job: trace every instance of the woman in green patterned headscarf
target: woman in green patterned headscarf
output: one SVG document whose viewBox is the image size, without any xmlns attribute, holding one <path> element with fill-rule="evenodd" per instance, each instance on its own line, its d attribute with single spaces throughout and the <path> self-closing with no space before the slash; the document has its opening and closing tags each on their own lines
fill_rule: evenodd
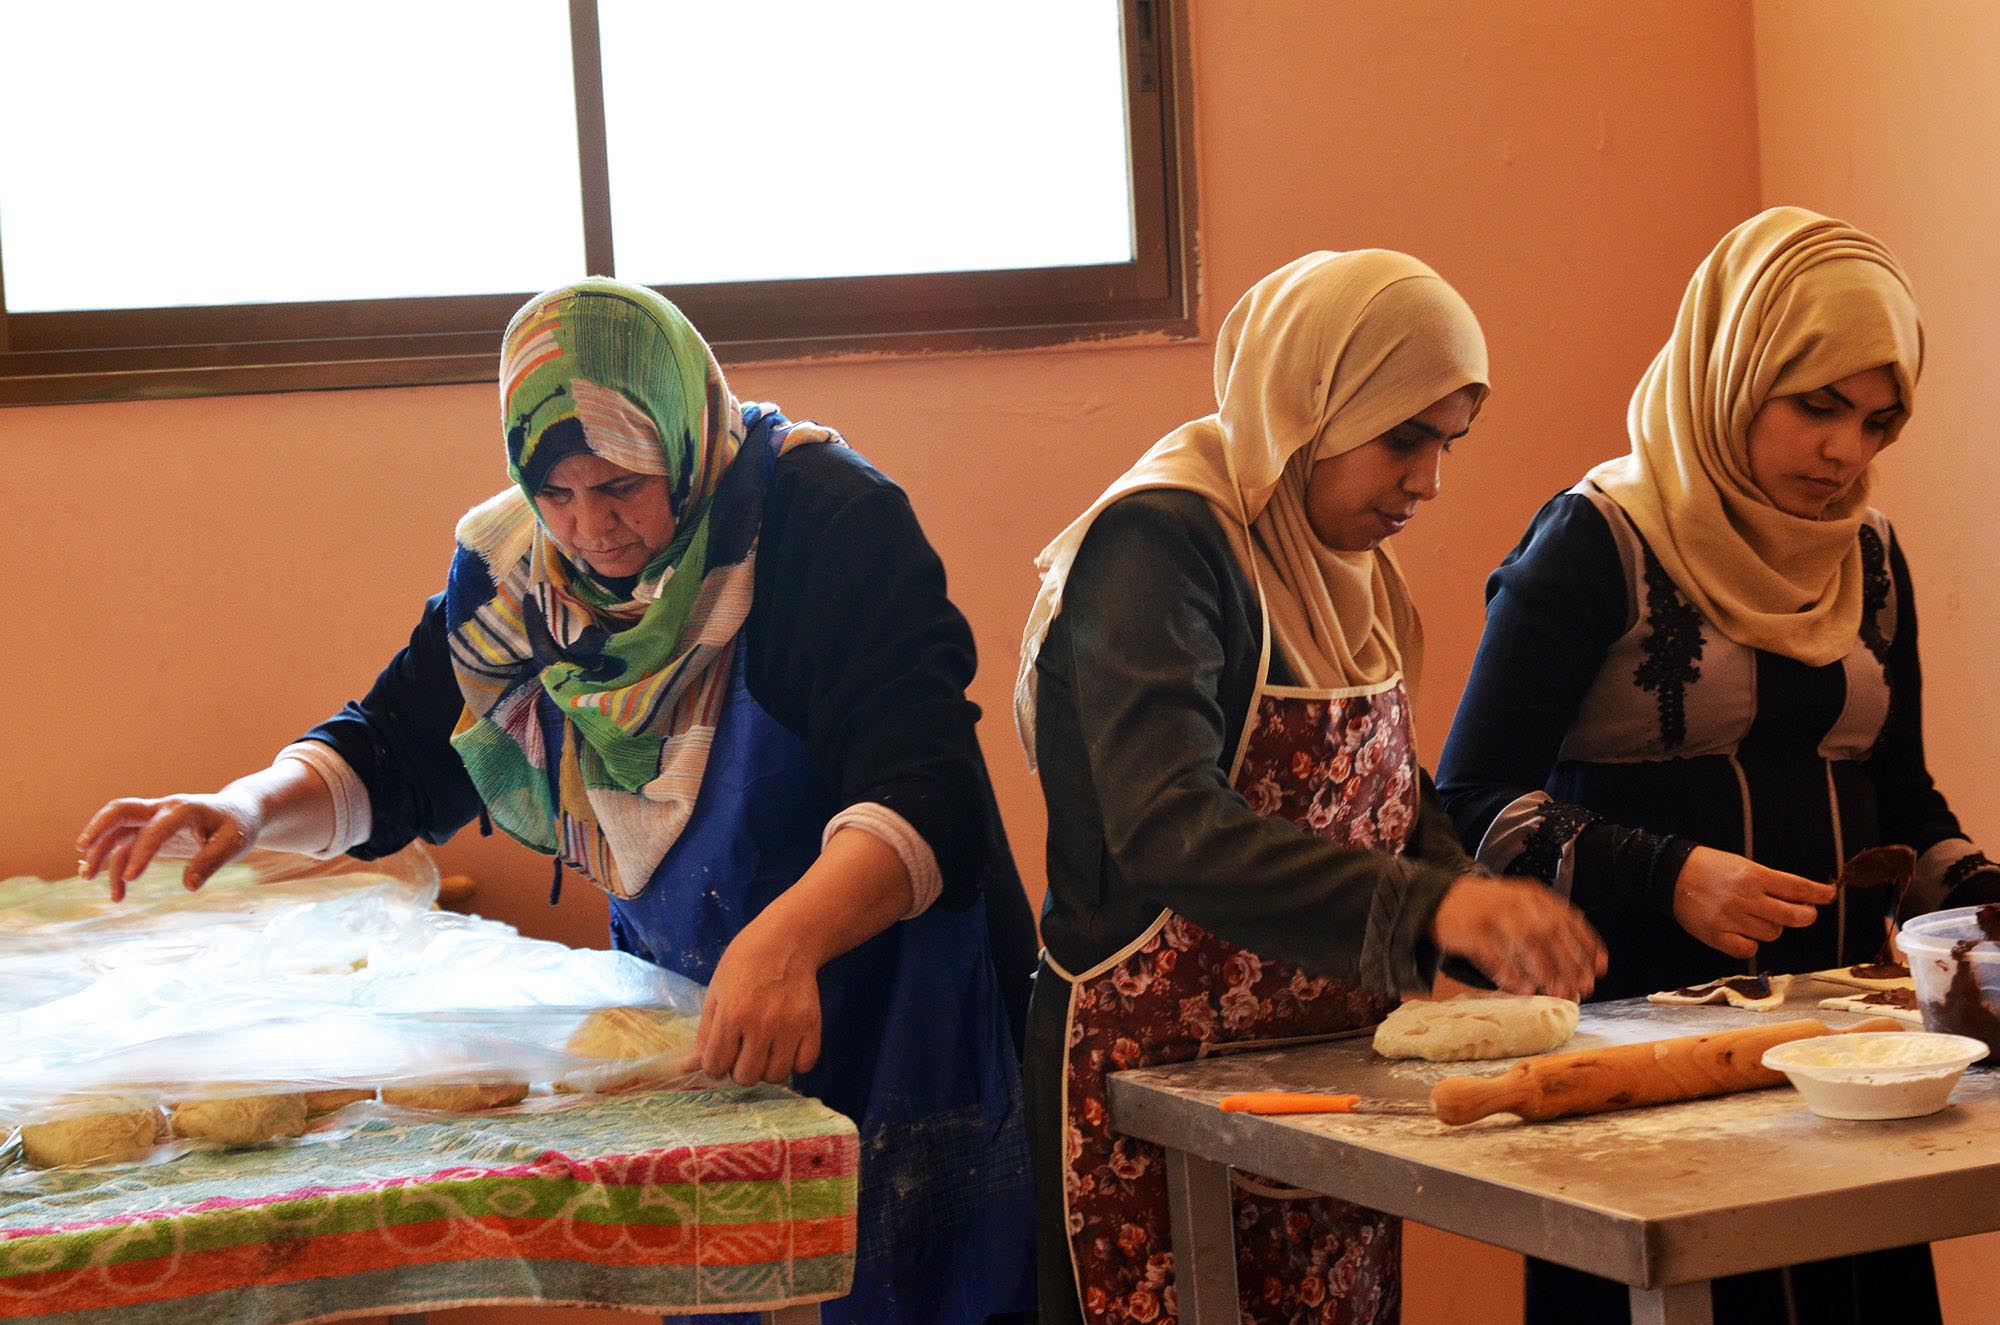
<svg viewBox="0 0 2000 1325">
<path fill-rule="evenodd" d="M 477 814 L 574 872 L 609 894 L 613 944 L 707 984 L 698 1065 L 741 1082 L 789 1080 L 857 1121 L 863 1210 L 852 1294 L 823 1310 L 828 1321 L 980 1324 L 1031 1302 L 1031 1213 L 1016 1057 L 1034 934 L 974 734 L 972 638 L 903 494 L 831 431 L 734 399 L 707 345 L 672 304 L 644 287 L 590 279 L 530 300 L 507 329 L 499 374 L 510 486 L 460 520 L 448 585 L 370 693 L 223 793 L 108 804 L 79 839 L 89 872 L 108 865 L 115 891 L 175 835 L 184 836 L 194 885 L 249 844 L 373 857 L 421 836 L 440 842 Z"/>
<path fill-rule="evenodd" d="M 531 303 L 515 316 L 504 340 L 501 387 L 510 477 L 515 484 L 462 519 L 447 605 L 454 669 L 468 712 L 453 742 L 495 823 L 524 844 L 562 859 L 618 898 L 641 893 L 693 810 L 736 640 L 749 611 L 756 522 L 741 517 L 754 474 L 739 473 L 729 527 L 717 529 L 717 492 L 743 445 L 743 416 L 705 342 L 667 300 L 644 288 L 592 279 Z M 551 778 L 533 713 L 544 694 L 577 738 L 563 742 L 558 776 Z M 841 441 L 830 430 L 795 424 L 780 446 Z"/>
</svg>

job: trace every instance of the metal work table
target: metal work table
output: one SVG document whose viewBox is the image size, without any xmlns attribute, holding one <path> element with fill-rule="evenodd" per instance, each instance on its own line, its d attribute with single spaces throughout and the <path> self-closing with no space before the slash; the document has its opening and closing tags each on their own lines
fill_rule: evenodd
<svg viewBox="0 0 2000 1325">
<path fill-rule="evenodd" d="M 1377 1059 L 1366 1037 L 1118 1073 L 1109 1078 L 1114 1126 L 1167 1149 L 1179 1309 L 1192 1325 L 1237 1321 L 1237 1301 L 1229 1201 L 1231 1168 L 1346 1199 L 1511 1250 L 1629 1284 L 1634 1325 L 1709 1325 L 1711 1278 L 1823 1258 L 2000 1229 L 2000 1071 L 1968 1070 L 1944 1111 L 1924 1118 L 1869 1123 L 1816 1117 L 1789 1086 L 1656 1107 L 1528 1124 L 1504 1114 L 1455 1128 L 1422 1116 L 1378 1114 L 1262 1117 L 1219 1110 L 1220 1096 L 1250 1090 L 1324 1091 L 1420 1102 L 1445 1075 L 1494 1073 L 1508 1063 L 1436 1063 Z M 1693 1034 L 1810 1015 L 1840 1027 L 1862 1018 L 1816 1009 L 1817 999 L 1841 991 L 1801 976 L 1783 1010 L 1763 1014 L 1716 1007 L 1666 1007 L 1635 1000 L 1586 1006 L 1570 1050 Z"/>
</svg>

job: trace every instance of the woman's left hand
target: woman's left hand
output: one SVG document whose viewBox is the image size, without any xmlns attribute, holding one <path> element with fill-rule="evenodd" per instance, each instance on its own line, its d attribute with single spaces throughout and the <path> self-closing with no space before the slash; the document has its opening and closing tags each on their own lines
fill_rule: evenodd
<svg viewBox="0 0 2000 1325">
<path fill-rule="evenodd" d="M 746 1087 L 760 1080 L 782 1085 L 794 1072 L 806 1072 L 817 1062 L 820 1050 L 821 1019 L 816 962 L 786 935 L 768 935 L 770 928 L 752 922 L 726 947 L 710 981 L 697 1034 L 696 1051 L 688 1062 L 714 1078 L 729 1078 Z"/>
</svg>

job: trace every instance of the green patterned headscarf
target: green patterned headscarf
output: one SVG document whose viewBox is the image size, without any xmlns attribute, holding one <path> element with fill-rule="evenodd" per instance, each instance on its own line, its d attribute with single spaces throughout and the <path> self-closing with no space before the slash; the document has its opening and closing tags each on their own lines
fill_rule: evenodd
<svg viewBox="0 0 2000 1325">
<path fill-rule="evenodd" d="M 714 547 L 713 498 L 743 444 L 743 417 L 707 344 L 671 303 L 645 287 L 595 277 L 535 298 L 515 316 L 504 338 L 500 379 L 509 473 L 516 484 L 462 518 L 446 605 L 452 660 L 467 707 L 453 742 L 496 824 L 533 849 L 553 853 L 615 895 L 630 898 L 643 889 L 692 811 L 751 593 L 755 529 L 733 531 L 725 548 Z M 625 593 L 566 557 L 542 523 L 535 501 L 562 459 L 588 452 L 634 472 L 667 477 L 677 521 L 675 536 Z M 562 721 L 559 766 L 551 772 L 543 696 Z M 787 441 L 832 440 L 831 434 L 799 427 Z"/>
</svg>

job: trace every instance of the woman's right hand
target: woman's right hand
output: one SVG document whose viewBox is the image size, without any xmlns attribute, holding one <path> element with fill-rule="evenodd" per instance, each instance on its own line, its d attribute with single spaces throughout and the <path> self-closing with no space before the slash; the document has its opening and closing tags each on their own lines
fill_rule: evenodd
<svg viewBox="0 0 2000 1325">
<path fill-rule="evenodd" d="M 1810 926 L 1818 917 L 1817 907 L 1833 901 L 1837 890 L 1830 884 L 1767 868 L 1739 855 L 1706 847 L 1696 847 L 1684 864 L 1675 884 L 1673 916 L 1692 937 L 1730 956 L 1745 959 L 1754 956 L 1760 944 L 1777 938 L 1784 928 Z"/>
<path fill-rule="evenodd" d="M 1440 903 L 1431 923 L 1430 937 L 1441 948 L 1468 960 L 1501 989 L 1516 994 L 1544 993 L 1580 1001 L 1607 968 L 1607 954 L 1602 941 L 1580 911 L 1535 880 L 1468 874 L 1455 879 Z"/>
<path fill-rule="evenodd" d="M 245 798 L 220 793 L 176 795 L 153 799 L 125 798 L 111 801 L 96 812 L 77 839 L 79 877 L 94 879 L 101 867 L 108 872 L 112 901 L 122 901 L 129 883 L 159 854 L 189 858 L 183 877 L 184 887 L 195 891 L 220 868 L 256 844 L 264 817 L 259 806 Z"/>
</svg>

